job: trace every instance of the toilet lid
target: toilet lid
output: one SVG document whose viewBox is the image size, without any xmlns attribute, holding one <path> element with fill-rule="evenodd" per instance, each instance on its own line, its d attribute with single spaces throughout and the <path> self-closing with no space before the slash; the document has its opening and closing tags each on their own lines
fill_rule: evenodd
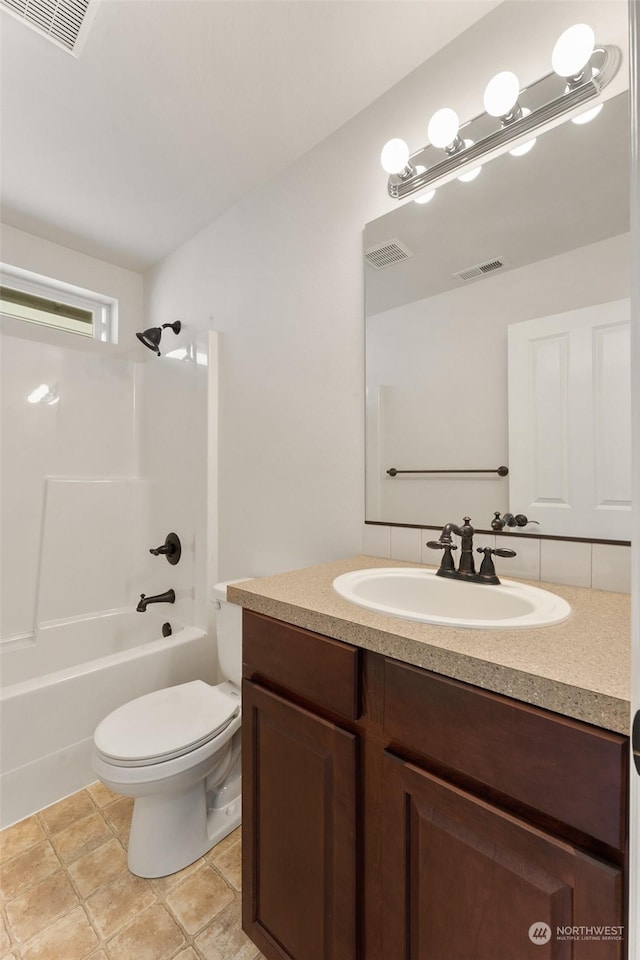
<svg viewBox="0 0 640 960">
<path fill-rule="evenodd" d="M 100 753 L 123 766 L 157 762 L 179 756 L 202 745 L 222 731 L 240 711 L 238 701 L 203 681 L 198 680 L 159 690 L 133 700 L 112 712 L 97 726 L 93 742 Z"/>
</svg>

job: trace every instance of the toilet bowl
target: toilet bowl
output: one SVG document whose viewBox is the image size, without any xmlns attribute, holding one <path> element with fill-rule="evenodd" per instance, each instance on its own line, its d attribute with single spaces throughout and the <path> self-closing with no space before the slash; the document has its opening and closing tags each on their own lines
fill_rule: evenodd
<svg viewBox="0 0 640 960">
<path fill-rule="evenodd" d="M 240 693 L 241 671 L 241 609 L 226 602 L 226 586 L 238 580 L 217 584 L 212 593 L 218 609 L 216 628 L 220 668 L 226 680 L 214 686 L 198 680 L 155 691 L 127 703 L 110 713 L 95 730 L 91 765 L 97 776 L 111 791 L 135 798 L 128 848 L 128 865 L 131 872 L 146 879 L 172 874 L 192 863 L 239 825 L 241 817 Z"/>
</svg>

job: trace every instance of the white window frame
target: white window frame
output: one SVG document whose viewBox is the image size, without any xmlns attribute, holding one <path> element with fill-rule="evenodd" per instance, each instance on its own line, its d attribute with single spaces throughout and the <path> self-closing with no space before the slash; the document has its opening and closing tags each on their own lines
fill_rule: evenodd
<svg viewBox="0 0 640 960">
<path fill-rule="evenodd" d="M 114 298 L 7 264 L 0 262 L 0 285 L 49 300 L 55 300 L 64 304 L 90 312 L 92 316 L 91 334 L 72 330 L 62 325 L 42 320 L 30 319 L 20 316 L 19 311 L 8 313 L 3 311 L 2 315 L 31 324 L 38 324 L 50 329 L 107 343 L 117 343 L 118 323 L 118 301 Z"/>
</svg>

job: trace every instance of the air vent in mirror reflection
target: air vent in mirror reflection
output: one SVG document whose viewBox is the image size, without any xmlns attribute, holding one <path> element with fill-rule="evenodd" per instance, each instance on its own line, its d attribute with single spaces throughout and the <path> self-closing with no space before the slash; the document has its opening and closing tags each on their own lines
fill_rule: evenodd
<svg viewBox="0 0 640 960">
<path fill-rule="evenodd" d="M 489 273 L 505 268 L 508 264 L 504 258 L 495 258 L 493 259 L 473 266 L 453 274 L 454 277 L 461 281 L 467 281 L 479 278 Z"/>
<path fill-rule="evenodd" d="M 387 267 L 413 256 L 413 253 L 402 243 L 398 239 L 394 239 L 381 244 L 371 247 L 365 251 L 365 260 L 377 270 Z"/>
</svg>

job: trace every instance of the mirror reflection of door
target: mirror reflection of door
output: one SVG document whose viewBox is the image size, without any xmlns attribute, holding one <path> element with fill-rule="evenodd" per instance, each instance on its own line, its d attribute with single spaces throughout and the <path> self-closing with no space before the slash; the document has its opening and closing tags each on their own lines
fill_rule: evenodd
<svg viewBox="0 0 640 960">
<path fill-rule="evenodd" d="M 630 539 L 631 529 L 631 408 L 630 301 L 626 299 L 511 325 L 508 330 L 510 493 L 511 502 L 521 504 L 528 517 L 539 522 L 545 533 L 580 536 L 588 529 L 592 536 L 607 539 Z"/>
</svg>

